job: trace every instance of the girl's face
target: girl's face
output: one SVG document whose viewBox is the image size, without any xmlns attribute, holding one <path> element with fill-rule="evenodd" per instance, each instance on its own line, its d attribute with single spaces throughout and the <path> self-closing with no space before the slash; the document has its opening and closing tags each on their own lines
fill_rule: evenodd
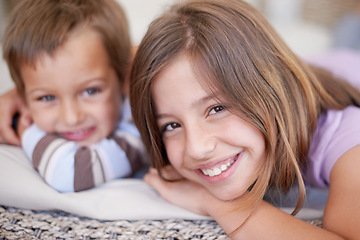
<svg viewBox="0 0 360 240">
<path fill-rule="evenodd" d="M 162 71 L 152 85 L 152 94 L 156 109 L 157 123 L 162 132 L 162 138 L 166 148 L 168 158 L 175 169 L 186 178 L 202 185 L 206 188 L 216 197 L 223 200 L 230 200 L 240 196 L 245 193 L 249 186 L 253 184 L 259 175 L 259 170 L 265 160 L 265 142 L 262 133 L 248 122 L 229 111 L 227 107 L 227 101 L 223 98 L 217 98 L 209 91 L 205 91 L 197 77 L 194 73 L 190 62 L 185 56 L 171 63 L 166 69 Z"/>
</svg>

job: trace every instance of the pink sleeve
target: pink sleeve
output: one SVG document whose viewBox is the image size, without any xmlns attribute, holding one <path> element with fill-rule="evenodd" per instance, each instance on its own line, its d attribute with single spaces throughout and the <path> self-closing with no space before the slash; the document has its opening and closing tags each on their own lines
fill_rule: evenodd
<svg viewBox="0 0 360 240">
<path fill-rule="evenodd" d="M 307 168 L 304 175 L 306 182 L 311 185 L 318 187 L 328 187 L 330 180 L 330 174 L 333 167 L 336 162 L 342 155 L 355 146 L 360 144 L 360 108 L 350 106 L 341 111 L 337 111 L 331 110 L 329 111 L 319 119 L 319 124 L 314 136 L 309 155 L 309 160 Z"/>
</svg>

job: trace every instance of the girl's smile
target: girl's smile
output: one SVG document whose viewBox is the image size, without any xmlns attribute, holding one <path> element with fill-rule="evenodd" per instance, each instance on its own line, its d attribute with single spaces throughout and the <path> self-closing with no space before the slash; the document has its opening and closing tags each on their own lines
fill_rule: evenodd
<svg viewBox="0 0 360 240">
<path fill-rule="evenodd" d="M 208 165 L 210 166 L 205 166 L 200 168 L 201 171 L 203 175 L 205 175 L 211 177 L 217 176 L 231 168 L 234 163 L 239 159 L 240 153 L 230 157 L 223 161 L 221 161 L 212 166 L 209 163 Z"/>
<path fill-rule="evenodd" d="M 264 138 L 261 132 L 247 121 L 231 112 L 226 99 L 220 96 L 215 96 L 214 92 L 206 91 L 199 81 L 199 77 L 194 73 L 191 63 L 186 57 L 181 57 L 168 65 L 156 78 L 152 86 L 152 94 L 155 105 L 158 126 L 162 132 L 162 139 L 164 143 L 169 161 L 179 173 L 185 177 L 202 185 L 219 199 L 229 200 L 241 196 L 256 179 L 265 157 L 265 145 Z"/>
<path fill-rule="evenodd" d="M 242 160 L 241 159 L 242 153 L 240 153 L 233 156 L 224 161 L 222 161 L 211 167 L 210 166 L 208 167 L 200 168 L 200 171 L 197 171 L 201 177 L 205 180 L 210 183 L 215 183 L 219 182 L 224 181 L 229 178 L 230 178 L 236 169 L 238 165 L 238 162 Z"/>
</svg>

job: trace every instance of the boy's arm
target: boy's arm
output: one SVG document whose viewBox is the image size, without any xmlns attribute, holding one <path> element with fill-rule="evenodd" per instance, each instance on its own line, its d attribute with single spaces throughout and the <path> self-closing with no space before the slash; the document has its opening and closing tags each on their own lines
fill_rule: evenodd
<svg viewBox="0 0 360 240">
<path fill-rule="evenodd" d="M 132 174 L 141 168 L 146 165 L 147 160 L 145 151 L 144 147 L 140 138 L 126 132 L 118 130 L 109 140 L 105 141 L 101 141 L 101 143 L 106 142 L 110 147 L 106 148 L 108 150 L 103 154 L 107 154 L 111 160 L 115 162 L 119 162 L 119 157 L 121 154 L 116 152 L 120 151 L 122 152 L 122 159 L 126 159 L 130 165 L 130 170 Z M 120 168 L 112 168 L 112 171 L 119 172 L 116 174 L 120 174 Z M 114 144 L 115 142 L 118 147 L 111 147 L 113 140 Z M 111 164 L 114 165 L 116 164 Z"/>
<path fill-rule="evenodd" d="M 66 140 L 54 134 L 47 134 L 35 125 L 31 125 L 24 133 L 22 137 L 23 148 L 27 155 L 31 160 L 34 167 L 49 185 L 60 192 L 69 192 L 85 190 L 115 178 L 128 177 L 138 168 L 143 156 L 140 139 L 129 135 L 120 131 L 114 136 L 102 140 L 87 147 L 79 147 L 75 142 Z"/>
<path fill-rule="evenodd" d="M 68 142 L 64 139 L 54 134 L 48 134 L 40 129 L 34 124 L 33 124 L 22 133 L 21 139 L 23 150 L 32 163 L 33 167 L 38 171 L 40 175 L 45 181 L 48 184 L 59 192 L 70 192 L 74 191 L 74 185 L 73 181 L 74 177 L 74 155 L 77 149 L 77 148 L 74 142 Z"/>
<path fill-rule="evenodd" d="M 133 122 L 129 100 L 127 97 L 124 100 L 121 116 L 121 118 L 119 122 L 116 130 L 112 137 L 117 143 L 126 153 L 132 167 L 132 170 L 135 171 L 144 166 L 148 166 L 148 161 L 145 149 L 143 144 L 141 140 L 140 134 Z"/>
</svg>

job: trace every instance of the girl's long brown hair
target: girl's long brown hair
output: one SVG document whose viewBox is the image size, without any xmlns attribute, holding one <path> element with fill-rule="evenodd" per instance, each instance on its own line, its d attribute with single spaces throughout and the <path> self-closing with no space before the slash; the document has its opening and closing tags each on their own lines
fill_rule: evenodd
<svg viewBox="0 0 360 240">
<path fill-rule="evenodd" d="M 360 106 L 360 93 L 348 84 L 337 79 L 327 72 L 307 65 L 290 50 L 265 19 L 257 10 L 245 2 L 237 0 L 196 0 L 177 4 L 159 18 L 153 21 L 139 47 L 135 58 L 131 76 L 130 93 L 134 121 L 140 132 L 150 157 L 152 164 L 161 173 L 160 169 L 169 163 L 159 130 L 156 123 L 154 106 L 151 94 L 151 87 L 158 74 L 172 61 L 182 55 L 188 56 L 201 80 L 209 90 L 215 89 L 229 101 L 235 114 L 245 115 L 247 120 L 264 134 L 266 149 L 266 159 L 260 175 L 248 196 L 248 200 L 261 200 L 268 187 L 280 188 L 286 191 L 292 186 L 297 177 L 299 184 L 299 200 L 293 214 L 300 210 L 305 194 L 305 189 L 301 173 L 306 164 L 308 153 L 319 115 L 329 109 L 342 109 L 349 105 Z"/>
</svg>

